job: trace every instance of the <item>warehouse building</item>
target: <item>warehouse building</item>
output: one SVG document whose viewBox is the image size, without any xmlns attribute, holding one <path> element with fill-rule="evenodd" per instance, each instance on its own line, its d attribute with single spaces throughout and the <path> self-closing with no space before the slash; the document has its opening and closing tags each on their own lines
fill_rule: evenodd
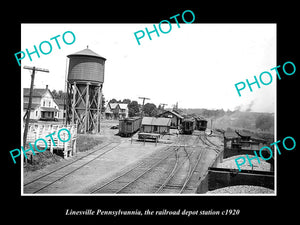
<svg viewBox="0 0 300 225">
<path fill-rule="evenodd" d="M 167 110 L 162 113 L 158 115 L 158 117 L 165 118 L 170 118 L 171 120 L 171 125 L 170 123 L 171 128 L 179 129 L 177 128 L 180 126 L 183 119 L 183 115 L 182 117 L 181 115 L 174 111 Z"/>
<path fill-rule="evenodd" d="M 170 118 L 166 118 L 148 117 L 144 117 L 142 120 L 142 122 L 140 132 L 145 133 L 150 133 L 165 134 L 169 133 L 170 130 L 171 120 Z"/>
</svg>

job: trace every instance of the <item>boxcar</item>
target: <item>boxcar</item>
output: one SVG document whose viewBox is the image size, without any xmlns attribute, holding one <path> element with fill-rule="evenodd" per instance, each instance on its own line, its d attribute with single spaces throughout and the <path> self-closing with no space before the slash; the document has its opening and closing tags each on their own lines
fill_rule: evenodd
<svg viewBox="0 0 300 225">
<path fill-rule="evenodd" d="M 181 130 L 183 134 L 192 134 L 195 128 L 195 120 L 190 118 L 187 118 L 183 120 L 181 126 Z"/>
<path fill-rule="evenodd" d="M 141 122 L 141 118 L 139 117 L 133 117 L 131 118 L 120 119 L 119 122 L 119 135 L 123 137 L 129 137 L 136 133 L 139 130 Z"/>
<path fill-rule="evenodd" d="M 196 130 L 205 131 L 207 127 L 207 120 L 206 120 L 202 118 L 195 118 L 195 124 L 196 122 L 195 128 Z"/>
</svg>

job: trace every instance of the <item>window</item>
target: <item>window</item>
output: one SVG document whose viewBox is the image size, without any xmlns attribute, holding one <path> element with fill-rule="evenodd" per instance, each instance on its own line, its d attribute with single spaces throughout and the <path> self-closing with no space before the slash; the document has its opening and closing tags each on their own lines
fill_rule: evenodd
<svg viewBox="0 0 300 225">
<path fill-rule="evenodd" d="M 45 106 L 45 100 L 43 100 L 43 106 Z"/>
<path fill-rule="evenodd" d="M 51 105 L 51 101 L 49 101 L 49 108 Z"/>
</svg>

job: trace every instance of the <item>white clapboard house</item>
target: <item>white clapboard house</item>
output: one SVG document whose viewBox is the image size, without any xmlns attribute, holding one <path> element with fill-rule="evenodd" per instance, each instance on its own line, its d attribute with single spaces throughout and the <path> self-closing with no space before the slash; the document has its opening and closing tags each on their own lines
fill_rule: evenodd
<svg viewBox="0 0 300 225">
<path fill-rule="evenodd" d="M 64 109 L 63 104 L 62 104 L 57 100 L 55 100 L 53 95 L 49 89 L 47 84 L 45 88 L 34 88 L 33 91 L 32 98 L 32 102 L 30 114 L 30 119 L 33 120 L 39 120 L 50 121 L 59 120 L 64 118 Z M 29 88 L 23 88 L 23 116 L 24 116 L 27 110 L 29 102 L 30 90 Z"/>
</svg>

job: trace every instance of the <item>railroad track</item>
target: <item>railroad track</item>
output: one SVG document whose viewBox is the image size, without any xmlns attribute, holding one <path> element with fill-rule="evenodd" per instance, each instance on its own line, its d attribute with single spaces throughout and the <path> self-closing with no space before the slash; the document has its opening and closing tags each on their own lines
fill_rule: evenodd
<svg viewBox="0 0 300 225">
<path fill-rule="evenodd" d="M 199 169 L 199 164 L 206 149 L 201 149 L 198 153 L 196 148 L 192 148 L 191 150 L 182 161 L 182 163 L 177 165 L 166 179 L 164 183 L 160 185 L 161 186 L 157 189 L 156 193 L 171 193 L 169 192 L 180 194 L 184 193 L 184 191 L 192 191 L 192 189 L 188 186 L 192 179 L 194 174 L 198 167 L 198 171 Z M 186 162 L 189 165 L 185 168 L 183 167 Z M 188 151 L 185 148 L 184 151 Z"/>
<path fill-rule="evenodd" d="M 168 159 L 175 153 L 176 156 L 176 151 L 180 148 L 177 146 L 169 146 L 162 155 L 159 155 L 150 159 L 146 160 L 144 160 L 133 167 L 124 171 L 123 171 L 118 175 L 112 179 L 108 181 L 93 189 L 90 193 L 111 193 L 116 194 L 125 193 L 128 191 L 128 187 L 133 184 L 140 179 L 149 172 L 155 168 L 164 161 Z"/>
<path fill-rule="evenodd" d="M 156 193 L 161 193 L 165 190 L 177 188 L 178 190 L 179 185 L 177 184 L 171 184 L 171 181 L 176 180 L 176 176 L 183 167 L 185 163 L 188 163 L 189 167 L 188 171 L 190 171 L 191 164 L 190 161 L 190 157 L 194 151 L 193 151 L 190 153 L 189 154 L 186 147 L 187 143 L 187 137 L 185 136 L 183 136 L 183 145 L 178 148 L 176 156 L 176 162 L 172 170 L 162 184 L 161 183 L 155 192 Z M 181 162 L 180 161 L 180 157 L 179 150 L 181 149 L 183 150 L 183 154 Z"/>
<path fill-rule="evenodd" d="M 24 193 L 38 193 L 57 182 L 68 176 L 78 170 L 107 153 L 111 151 L 120 145 L 120 143 L 115 143 L 111 142 L 106 144 L 100 148 L 98 148 L 95 150 L 73 161 L 47 173 L 40 176 L 24 184 Z"/>
<path fill-rule="evenodd" d="M 137 193 L 179 193 L 183 193 L 188 187 L 188 185 L 201 159 L 201 156 L 204 150 L 197 153 L 197 148 L 188 149 L 187 140 L 190 136 L 180 136 L 177 142 L 174 146 L 170 146 L 165 150 L 163 154 L 156 154 L 155 156 L 142 161 L 130 168 L 122 171 L 115 177 L 100 184 L 90 190 L 90 193 L 97 194 L 114 194 Z"/>
<path fill-rule="evenodd" d="M 203 132 L 201 132 L 198 136 L 198 137 L 202 142 L 205 145 L 209 147 L 217 153 L 217 154 L 221 152 L 221 150 L 220 150 L 218 145 L 215 144 L 208 139 L 206 134 L 204 130 Z"/>
</svg>

